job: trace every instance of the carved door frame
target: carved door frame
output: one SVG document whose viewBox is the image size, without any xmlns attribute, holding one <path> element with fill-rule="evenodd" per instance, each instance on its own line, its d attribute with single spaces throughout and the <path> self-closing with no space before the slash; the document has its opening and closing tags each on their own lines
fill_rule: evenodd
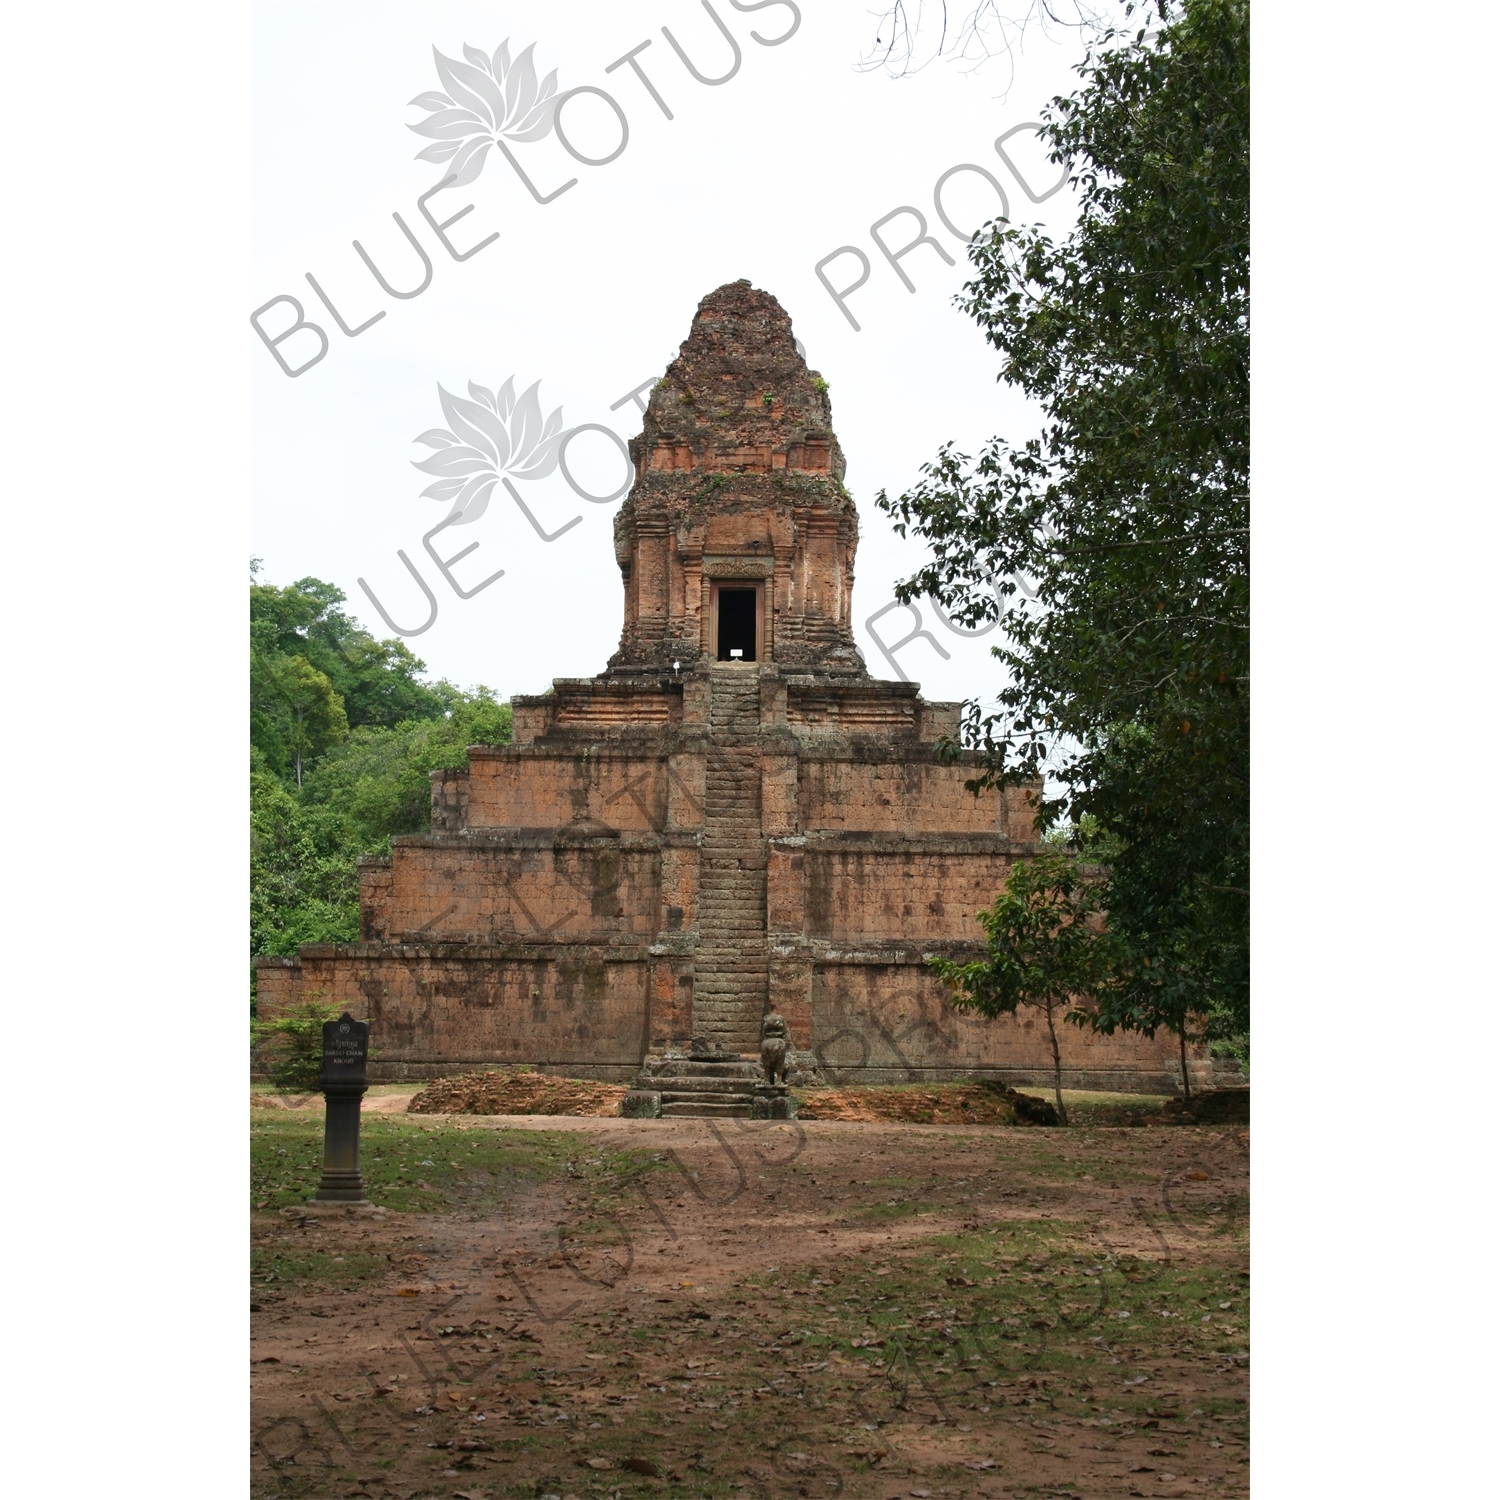
<svg viewBox="0 0 1500 1500">
<path fill-rule="evenodd" d="M 714 577 L 709 580 L 708 636 L 704 649 L 711 662 L 718 664 L 719 608 L 719 593 L 721 587 L 737 590 L 754 589 L 756 596 L 756 629 L 755 642 L 756 664 L 766 661 L 766 638 L 765 617 L 766 579 L 747 577 Z"/>
</svg>

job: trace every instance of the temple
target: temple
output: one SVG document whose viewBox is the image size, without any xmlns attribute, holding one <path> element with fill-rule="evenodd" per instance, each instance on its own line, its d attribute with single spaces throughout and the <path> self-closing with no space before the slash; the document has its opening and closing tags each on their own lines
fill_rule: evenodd
<svg viewBox="0 0 1500 1500">
<path fill-rule="evenodd" d="M 1045 1026 L 1031 1013 L 990 1021 L 954 1010 L 926 958 L 980 952 L 978 913 L 1037 846 L 1027 787 L 969 793 L 975 756 L 944 760 L 935 745 L 958 731 L 959 704 L 926 702 L 913 684 L 872 679 L 855 644 L 850 613 L 858 524 L 824 382 L 798 354 L 788 316 L 771 295 L 738 281 L 704 297 L 682 349 L 652 392 L 641 435 L 630 445 L 637 476 L 613 529 L 625 600 L 619 648 L 599 677 L 557 680 L 546 695 L 514 698 L 514 743 L 470 748 L 468 771 L 434 772 L 431 833 L 395 838 L 391 858 L 360 863 L 361 942 L 303 947 L 298 958 L 257 960 L 261 1009 L 270 1015 L 314 995 L 370 1019 L 373 1078 L 421 1078 L 507 1062 L 616 1081 L 685 1072 L 677 1059 L 753 1057 L 768 1010 L 786 1017 L 795 1081 L 913 1081 L 982 1076 L 1029 1084 L 1051 1078 Z M 1171 1041 L 1068 1031 L 1064 1056 L 1066 1086 L 1172 1091 L 1178 1083 Z"/>
</svg>

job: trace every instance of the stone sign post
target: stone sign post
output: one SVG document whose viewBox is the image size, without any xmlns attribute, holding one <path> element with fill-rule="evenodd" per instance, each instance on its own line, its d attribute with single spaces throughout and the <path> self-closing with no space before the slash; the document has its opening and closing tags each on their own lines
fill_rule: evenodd
<svg viewBox="0 0 1500 1500">
<path fill-rule="evenodd" d="M 359 1137 L 361 1098 L 367 1087 L 368 1023 L 355 1019 L 347 1011 L 337 1020 L 326 1022 L 323 1027 L 323 1052 L 320 1086 L 325 1098 L 325 1132 L 324 1163 L 314 1202 L 361 1203 L 366 1201 L 359 1165 Z"/>
</svg>

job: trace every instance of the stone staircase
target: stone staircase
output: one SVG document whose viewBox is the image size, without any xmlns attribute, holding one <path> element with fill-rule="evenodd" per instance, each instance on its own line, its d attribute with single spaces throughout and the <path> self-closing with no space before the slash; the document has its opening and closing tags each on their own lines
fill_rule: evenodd
<svg viewBox="0 0 1500 1500">
<path fill-rule="evenodd" d="M 758 1064 L 748 1060 L 703 1060 L 687 1058 L 654 1058 L 648 1060 L 632 1086 L 633 1090 L 660 1094 L 661 1117 L 750 1117 L 753 1087 L 760 1073 Z"/>
<path fill-rule="evenodd" d="M 696 953 L 693 1010 L 693 1034 L 724 1052 L 758 1057 L 760 1028 L 767 995 L 765 851 L 761 836 L 759 759 L 753 744 L 741 743 L 759 733 L 759 673 L 752 668 L 734 667 L 713 670 L 710 712 L 710 750 L 706 776 L 706 806 L 698 896 L 699 947 Z"/>
<path fill-rule="evenodd" d="M 700 852 L 698 895 L 699 942 L 694 959 L 693 1057 L 648 1057 L 622 1106 L 623 1113 L 679 1117 L 749 1117 L 759 1066 L 760 1028 L 768 993 L 768 959 L 766 943 L 766 862 L 761 830 L 760 762 L 757 747 L 760 714 L 759 673 L 753 666 L 712 669 L 705 821 Z"/>
</svg>

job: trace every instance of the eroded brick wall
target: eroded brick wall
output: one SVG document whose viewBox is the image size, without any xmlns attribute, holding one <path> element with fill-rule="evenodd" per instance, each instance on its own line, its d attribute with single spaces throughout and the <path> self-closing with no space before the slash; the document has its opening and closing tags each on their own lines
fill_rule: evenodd
<svg viewBox="0 0 1500 1500">
<path fill-rule="evenodd" d="M 1012 1083 L 1051 1084 L 1053 1064 L 1045 1017 L 1042 1011 L 1024 1006 L 1013 1016 L 988 1019 L 953 1007 L 947 989 L 915 953 L 902 961 L 825 960 L 814 966 L 810 983 L 811 1049 L 830 1081 L 911 1082 L 954 1077 L 989 1076 Z M 1153 1040 L 1138 1034 L 1099 1035 L 1065 1023 L 1057 1017 L 1064 1087 L 1171 1093 L 1178 1089 L 1177 1039 L 1162 1032 Z M 1208 1087 L 1212 1069 L 1204 1049 L 1192 1048 L 1189 1054 L 1193 1086 Z"/>
<path fill-rule="evenodd" d="M 903 757 L 899 752 L 880 750 L 861 757 L 820 758 L 810 754 L 799 765 L 799 815 L 801 831 L 920 832 L 924 834 L 1000 832 L 1001 828 L 1000 794 L 992 789 L 975 796 L 963 784 L 975 774 L 974 768 L 959 764 L 945 767 L 920 751 Z"/>
<path fill-rule="evenodd" d="M 393 940 L 491 941 L 531 937 L 570 941 L 629 937 L 647 941 L 660 929 L 661 842 L 653 836 L 637 841 L 609 838 L 551 839 L 443 837 L 406 837 L 396 847 L 386 933 Z"/>
<path fill-rule="evenodd" d="M 431 787 L 431 832 L 458 832 L 466 826 L 468 818 L 469 773 L 464 769 L 446 768 L 429 772 Z"/>
<path fill-rule="evenodd" d="M 628 1078 L 645 1056 L 650 1037 L 653 993 L 663 994 L 662 1029 L 669 1034 L 681 1027 L 672 1001 L 680 991 L 674 976 L 653 977 L 651 959 L 640 949 L 618 954 L 590 947 L 504 950 L 341 945 L 304 947 L 301 958 L 302 988 L 371 1022 L 372 1078 L 389 1080 L 437 1076 L 474 1065 L 529 1062 L 592 1076 Z"/>
<path fill-rule="evenodd" d="M 973 850 L 921 847 L 925 840 L 891 841 L 860 847 L 822 846 L 810 841 L 802 849 L 802 930 L 808 938 L 841 944 L 897 945 L 983 940 L 976 913 L 991 904 L 1006 882 L 1015 855 L 995 848 Z M 790 926 L 795 888 L 778 893 L 778 918 Z"/>
<path fill-rule="evenodd" d="M 358 860 L 358 867 L 361 941 L 368 942 L 385 940 L 390 930 L 392 886 L 393 880 L 391 858 L 363 857 Z"/>
<path fill-rule="evenodd" d="M 302 989 L 302 971 L 298 959 L 275 956 L 261 956 L 254 960 L 256 979 L 256 1013 L 259 1020 L 272 1020 L 288 1014 L 301 1003 Z"/>
<path fill-rule="evenodd" d="M 519 747 L 473 752 L 469 777 L 467 826 L 477 829 L 551 829 L 588 821 L 626 832 L 658 831 L 665 826 L 667 812 L 668 758 L 665 754 L 646 756 L 586 745 L 571 753 Z"/>
</svg>

